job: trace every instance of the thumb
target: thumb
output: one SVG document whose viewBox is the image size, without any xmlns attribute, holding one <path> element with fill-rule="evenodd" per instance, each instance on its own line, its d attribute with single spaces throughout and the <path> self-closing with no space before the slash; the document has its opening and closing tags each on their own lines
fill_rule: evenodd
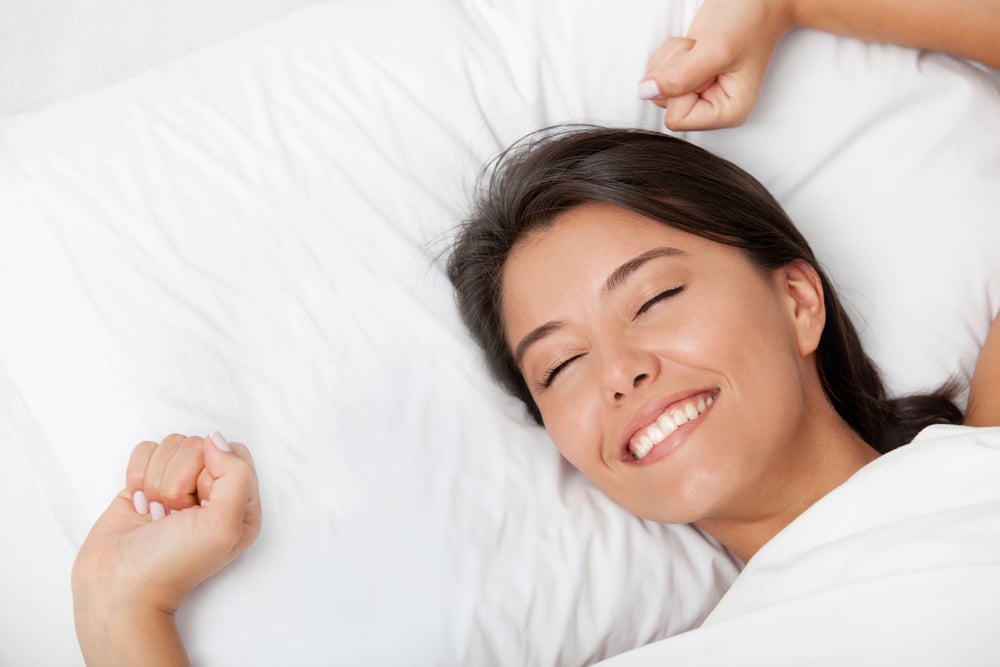
<svg viewBox="0 0 1000 667">
<path fill-rule="evenodd" d="M 259 529 L 261 516 L 258 485 L 253 460 L 248 449 L 242 444 L 228 442 L 219 432 L 213 432 L 203 441 L 205 466 L 212 479 L 211 488 L 202 505 L 230 530 L 238 533 L 238 549 L 244 548 L 255 539 Z"/>
<path fill-rule="evenodd" d="M 684 37 L 676 37 L 668 40 L 661 45 L 649 60 L 646 73 L 639 85 L 639 96 L 644 99 L 658 99 L 679 97 L 694 92 L 699 92 L 714 80 L 724 69 L 726 64 L 717 57 L 712 55 L 711 50 L 696 48 L 696 40 Z"/>
<path fill-rule="evenodd" d="M 254 469 L 253 461 L 248 449 L 239 443 L 229 443 L 220 432 L 214 431 L 204 441 L 204 455 L 206 468 L 213 478 L 217 480 L 229 473 L 247 468 Z"/>
</svg>

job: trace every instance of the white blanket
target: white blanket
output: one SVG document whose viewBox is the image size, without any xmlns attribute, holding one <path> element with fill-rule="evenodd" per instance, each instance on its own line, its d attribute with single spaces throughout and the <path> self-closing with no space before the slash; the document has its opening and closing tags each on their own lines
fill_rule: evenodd
<svg viewBox="0 0 1000 667">
<path fill-rule="evenodd" d="M 702 627 L 604 662 L 609 667 L 635 667 L 649 665 L 1000 665 L 1000 644 L 997 640 L 1000 598 L 1000 430 L 937 426 L 926 429 L 911 444 L 879 458 L 814 505 L 767 544 L 753 558 Z"/>
</svg>

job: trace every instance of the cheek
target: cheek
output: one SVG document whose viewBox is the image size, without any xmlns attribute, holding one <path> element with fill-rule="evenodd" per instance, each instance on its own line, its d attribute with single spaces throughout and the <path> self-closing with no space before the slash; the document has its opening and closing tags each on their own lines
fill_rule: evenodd
<svg viewBox="0 0 1000 667">
<path fill-rule="evenodd" d="M 572 401 L 552 402 L 542 408 L 543 421 L 548 434 L 563 457 L 575 467 L 585 473 L 598 461 L 600 448 L 594 444 L 599 438 L 600 429 L 595 416 L 599 413 L 591 406 L 582 406 Z"/>
<path fill-rule="evenodd" d="M 703 369 L 721 369 L 730 352 L 739 347 L 739 327 L 731 307 L 724 304 L 703 300 L 693 300 L 682 308 L 664 309 L 647 318 L 642 324 L 642 346 L 657 353 L 663 360 L 685 367 Z"/>
<path fill-rule="evenodd" d="M 706 303 L 691 318 L 693 326 L 679 344 L 682 348 L 705 359 L 712 359 L 720 370 L 727 369 L 753 368 L 758 371 L 767 371 L 774 363 L 784 366 L 795 357 L 795 341 L 784 313 L 772 295 L 764 289 L 748 289 L 738 292 L 723 301 Z"/>
</svg>

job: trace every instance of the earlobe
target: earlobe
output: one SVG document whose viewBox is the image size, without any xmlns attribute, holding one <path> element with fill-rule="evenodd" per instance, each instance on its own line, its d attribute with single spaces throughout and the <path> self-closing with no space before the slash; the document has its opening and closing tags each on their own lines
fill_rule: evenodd
<svg viewBox="0 0 1000 667">
<path fill-rule="evenodd" d="M 794 325 L 800 354 L 806 356 L 813 353 L 817 348 L 825 323 L 825 305 L 823 284 L 818 272 L 813 266 L 803 260 L 796 260 L 781 269 L 782 286 L 787 297 L 790 311 Z"/>
</svg>

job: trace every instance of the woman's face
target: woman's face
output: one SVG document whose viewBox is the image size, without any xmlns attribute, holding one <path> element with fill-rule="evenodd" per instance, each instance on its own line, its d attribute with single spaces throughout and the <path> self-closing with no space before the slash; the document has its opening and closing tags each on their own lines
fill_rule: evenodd
<svg viewBox="0 0 1000 667">
<path fill-rule="evenodd" d="M 783 468 L 793 470 L 797 440 L 805 436 L 814 384 L 803 379 L 816 373 L 811 354 L 822 330 L 822 292 L 814 271 L 799 261 L 767 275 L 753 266 L 737 249 L 677 230 L 631 212 L 601 204 L 586 204 L 558 216 L 550 227 L 533 233 L 518 244 L 504 266 L 503 301 L 508 340 L 550 434 L 563 455 L 613 500 L 642 517 L 663 522 L 688 522 L 739 517 L 761 511 L 778 502 Z"/>
</svg>

